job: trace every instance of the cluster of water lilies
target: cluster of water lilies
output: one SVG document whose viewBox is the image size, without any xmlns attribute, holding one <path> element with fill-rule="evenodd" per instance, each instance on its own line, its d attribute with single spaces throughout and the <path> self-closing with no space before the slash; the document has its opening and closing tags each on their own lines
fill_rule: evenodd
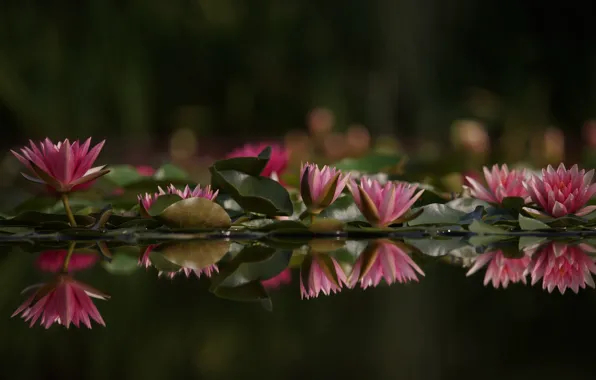
<svg viewBox="0 0 596 380">
<path fill-rule="evenodd" d="M 350 197 L 368 228 L 388 231 L 417 219 L 424 211 L 424 207 L 413 208 L 426 190 L 419 185 L 399 180 L 384 180 L 373 175 L 352 177 L 352 173 L 330 166 L 320 167 L 312 162 L 301 164 L 298 188 L 295 192 L 305 211 L 296 214 L 282 177 L 288 166 L 288 151 L 276 144 L 246 145 L 230 153 L 225 164 L 214 164 L 212 168 L 213 182 L 207 186 L 195 185 L 158 187 L 154 192 L 138 194 L 136 212 L 139 218 L 154 219 L 171 228 L 209 227 L 226 229 L 259 218 L 270 221 L 289 219 L 305 224 L 312 223 L 340 198 Z M 587 204 L 596 193 L 596 184 L 592 184 L 593 170 L 587 172 L 576 165 L 568 169 L 562 164 L 556 169 L 549 166 L 540 173 L 531 173 L 524 169 L 511 171 L 506 165 L 484 168 L 486 187 L 474 178 L 466 177 L 470 197 L 486 202 L 496 208 L 507 208 L 513 198 L 520 204 L 519 212 L 543 220 L 573 216 L 583 218 L 596 210 L 596 206 Z M 417 281 L 424 273 L 397 240 L 381 239 L 370 243 L 347 272 L 332 256 L 314 249 L 301 263 L 300 287 L 302 298 L 309 298 L 359 286 L 364 289 L 384 283 Z M 40 268 L 57 273 L 54 281 L 25 289 L 36 291 L 15 311 L 33 325 L 38 321 L 47 328 L 54 323 L 91 327 L 91 319 L 104 326 L 104 322 L 90 297 L 108 299 L 106 294 L 73 279 L 71 272 L 94 265 L 94 256 L 78 254 L 74 241 L 67 250 L 51 251 L 40 256 Z M 590 273 L 596 273 L 596 264 L 585 254 L 586 248 L 553 244 L 524 251 L 523 257 L 509 258 L 497 249 L 477 256 L 469 275 L 488 264 L 484 282 L 505 287 L 510 283 L 524 282 L 529 275 L 533 284 L 543 278 L 543 286 L 550 291 L 557 286 L 562 293 L 567 287 L 576 291 L 587 284 L 594 287 Z M 83 142 L 66 140 L 56 143 L 46 139 L 11 153 L 30 170 L 22 175 L 27 179 L 46 186 L 50 193 L 59 197 L 71 227 L 80 227 L 69 203 L 69 194 L 90 188 L 97 179 L 111 172 L 106 166 L 93 166 L 105 142 L 91 146 L 91 138 Z M 215 260 L 204 265 L 181 265 L 175 270 L 158 273 L 172 278 L 179 274 L 210 277 L 218 273 L 219 269 Z M 259 282 L 267 289 L 274 289 L 290 281 L 291 275 L 287 268 L 275 275 Z M 221 193 L 230 196 L 244 212 L 243 216 L 231 218 L 229 211 L 216 202 Z M 139 265 L 146 267 L 152 266 L 151 253 L 164 248 L 159 244 L 150 244 L 139 257 Z M 152 168 L 141 167 L 138 173 L 152 175 Z M 270 199 L 261 193 L 266 188 L 276 195 Z"/>
</svg>

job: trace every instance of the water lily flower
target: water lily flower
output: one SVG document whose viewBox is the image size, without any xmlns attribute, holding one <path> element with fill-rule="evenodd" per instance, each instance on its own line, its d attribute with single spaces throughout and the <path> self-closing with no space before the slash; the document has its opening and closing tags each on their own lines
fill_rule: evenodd
<svg viewBox="0 0 596 380">
<path fill-rule="evenodd" d="M 136 168 L 138 174 L 145 177 L 150 177 L 154 175 L 156 170 L 151 166 L 145 165 L 140 165 L 135 167 L 135 170 Z"/>
<path fill-rule="evenodd" d="M 361 288 L 365 289 L 370 286 L 375 287 L 383 280 L 386 284 L 390 285 L 396 282 L 405 283 L 412 281 L 418 282 L 417 274 L 424 276 L 424 272 L 401 247 L 391 240 L 385 239 L 371 242 L 359 257 L 354 266 L 349 279 L 350 287 L 354 287 L 358 283 L 360 283 Z"/>
<path fill-rule="evenodd" d="M 261 283 L 265 289 L 278 289 L 282 285 L 286 285 L 291 283 L 292 276 L 291 275 L 291 268 L 287 268 L 277 275 L 267 280 L 261 281 Z"/>
<path fill-rule="evenodd" d="M 563 295 L 568 287 L 574 292 L 578 294 L 579 288 L 585 288 L 586 284 L 594 289 L 595 284 L 591 274 L 596 274 L 596 264 L 593 257 L 587 254 L 596 252 L 596 248 L 584 243 L 575 245 L 553 241 L 545 244 L 531 247 L 525 250 L 532 255 L 532 260 L 527 270 L 531 277 L 532 286 L 542 278 L 543 288 L 551 292 L 554 288 L 558 288 Z"/>
<path fill-rule="evenodd" d="M 302 198 L 308 209 L 313 214 L 317 214 L 330 205 L 339 197 L 346 185 L 349 179 L 349 175 L 343 175 L 340 170 L 325 165 L 321 170 L 316 164 L 310 163 L 304 163 L 301 168 L 301 187 L 300 191 Z"/>
<path fill-rule="evenodd" d="M 420 190 L 416 194 L 417 186 L 404 183 L 391 181 L 382 186 L 378 181 L 363 176 L 360 181 L 360 186 L 353 179 L 348 185 L 357 206 L 368 221 L 375 226 L 383 227 L 392 224 L 408 211 L 425 190 Z"/>
<path fill-rule="evenodd" d="M 68 250 L 48 250 L 40 253 L 35 262 L 36 265 L 41 271 L 57 273 L 62 271 L 64 262 L 68 254 Z M 69 272 L 83 270 L 92 267 L 98 261 L 98 255 L 94 253 L 87 253 L 73 252 L 69 260 L 68 269 Z"/>
<path fill-rule="evenodd" d="M 259 143 L 257 144 L 247 144 L 234 150 L 226 155 L 226 158 L 245 157 L 257 157 L 266 147 L 271 147 L 271 153 L 270 158 L 260 175 L 266 177 L 270 177 L 277 180 L 285 171 L 287 167 L 289 158 L 289 152 L 283 145 L 272 143 Z"/>
<path fill-rule="evenodd" d="M 25 178 L 31 181 L 47 185 L 58 193 L 67 193 L 73 191 L 86 189 L 98 178 L 110 172 L 104 166 L 92 167 L 104 144 L 105 140 L 90 149 L 91 137 L 81 144 L 78 140 L 71 144 L 68 139 L 55 144 L 48 138 L 39 143 L 39 148 L 32 140 L 29 147 L 23 147 L 20 154 L 11 150 L 14 156 L 22 163 L 29 168 L 33 176 L 22 173 Z"/>
<path fill-rule="evenodd" d="M 531 258 L 529 254 L 525 254 L 518 258 L 507 258 L 501 250 L 495 250 L 478 255 L 475 259 L 473 265 L 465 276 L 470 276 L 488 264 L 485 274 L 484 281 L 485 287 L 490 281 L 495 289 L 501 287 L 507 288 L 510 283 L 516 283 L 521 282 L 526 285 L 527 268 L 530 266 Z"/>
<path fill-rule="evenodd" d="M 529 202 L 530 200 L 528 192 L 524 186 L 528 175 L 525 169 L 517 170 L 509 170 L 508 166 L 505 164 L 500 167 L 495 163 L 490 171 L 488 167 L 483 167 L 484 174 L 488 187 L 487 189 L 475 179 L 470 176 L 466 176 L 465 178 L 469 185 L 472 197 L 483 200 L 490 203 L 501 204 L 504 198 L 509 197 L 520 197 Z"/>
<path fill-rule="evenodd" d="M 26 288 L 23 293 L 35 289 L 34 293 L 13 313 L 12 317 L 20 314 L 25 321 L 30 322 L 30 328 L 39 320 L 41 325 L 48 329 L 54 322 L 69 328 L 71 324 L 79 328 L 81 324 L 91 329 L 91 319 L 105 327 L 105 323 L 90 297 L 106 300 L 110 297 L 88 285 L 77 281 L 67 274 L 59 274 L 54 281 L 46 284 L 38 284 Z"/>
<path fill-rule="evenodd" d="M 142 194 L 138 195 L 138 199 L 141 205 L 148 211 L 151 206 L 160 196 L 168 194 L 175 194 L 179 196 L 183 199 L 193 198 L 198 197 L 207 199 L 213 201 L 217 197 L 219 190 L 213 191 L 210 185 L 208 185 L 203 189 L 199 184 L 192 190 L 188 185 L 183 189 L 181 190 L 172 185 L 167 187 L 167 191 L 165 191 L 160 187 L 158 187 L 158 192 L 153 194 L 147 193 L 143 195 Z"/>
<path fill-rule="evenodd" d="M 318 296 L 321 292 L 325 295 L 329 295 L 340 291 L 343 286 L 347 284 L 347 279 L 343 270 L 334 258 L 325 254 L 312 254 L 307 256 L 304 260 L 300 270 L 300 284 L 301 298 L 313 298 Z"/>
<path fill-rule="evenodd" d="M 588 201 L 596 194 L 596 184 L 592 184 L 592 180 L 594 173 L 593 169 L 586 173 L 583 169 L 580 171 L 577 165 L 573 165 L 568 171 L 562 162 L 556 170 L 550 165 L 545 169 L 542 170 L 542 178 L 534 175 L 525 185 L 533 201 L 549 214 L 554 217 L 561 217 L 570 214 L 574 214 L 580 216 L 586 215 L 596 210 L 596 206 L 585 206 Z M 531 208 L 526 211 L 532 212 Z"/>
</svg>

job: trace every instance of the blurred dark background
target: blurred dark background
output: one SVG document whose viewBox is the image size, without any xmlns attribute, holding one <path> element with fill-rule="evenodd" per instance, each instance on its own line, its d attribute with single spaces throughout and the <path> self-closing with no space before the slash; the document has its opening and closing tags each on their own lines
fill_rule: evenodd
<svg viewBox="0 0 596 380">
<path fill-rule="evenodd" d="M 457 158 L 461 168 L 492 162 L 595 163 L 590 153 L 596 145 L 596 34 L 594 30 L 595 2 L 386 0 L 321 1 L 303 0 L 206 0 L 56 1 L 6 0 L 0 6 L 0 122 L 2 151 L 45 137 L 110 139 L 100 160 L 154 165 L 169 160 L 188 168 L 205 166 L 200 157 L 217 157 L 246 142 L 269 139 L 282 141 L 295 152 L 315 144 L 320 154 L 336 159 L 381 148 L 401 150 L 432 163 Z M 87 329 L 30 329 L 21 320 L 7 318 L 23 299 L 17 292 L 38 279 L 28 257 L 6 255 L 0 268 L 0 304 L 3 377 L 48 379 L 163 378 L 369 378 L 424 379 L 494 378 L 591 379 L 596 305 L 593 290 L 563 296 L 528 287 L 506 291 L 482 288 L 481 278 L 465 278 L 462 269 L 443 265 L 422 268 L 428 273 L 420 284 L 349 292 L 301 303 L 297 282 L 274 295 L 274 313 L 268 313 L 257 306 L 216 299 L 206 291 L 207 281 L 155 280 L 155 273 L 140 270 L 129 278 L 107 275 L 98 268 L 87 275 L 95 286 L 113 295 L 109 302 L 96 302 L 109 327 Z M 7 152 L 1 167 L 18 177 L 18 164 Z"/>
<path fill-rule="evenodd" d="M 583 126 L 595 117 L 596 49 L 593 22 L 596 6 L 593 2 L 495 1 L 380 0 L 350 1 L 257 0 L 248 2 L 229 0 L 116 1 L 89 0 L 84 2 L 50 1 L 4 1 L 0 10 L 0 119 L 5 147 L 22 144 L 27 139 L 77 137 L 109 138 L 112 154 L 140 162 L 149 148 L 166 152 L 179 141 L 195 141 L 189 149 L 203 154 L 220 154 L 247 140 L 274 138 L 298 139 L 309 124 L 308 113 L 321 107 L 333 113 L 336 134 L 329 138 L 328 146 L 340 146 L 349 129 L 364 126 L 374 139 L 396 137 L 410 148 L 434 155 L 448 147 L 455 129 L 478 145 L 476 126 L 490 135 L 492 160 L 512 161 L 534 159 L 547 149 L 550 161 L 580 161 Z M 553 146 L 553 141 L 567 145 L 563 150 Z"/>
</svg>

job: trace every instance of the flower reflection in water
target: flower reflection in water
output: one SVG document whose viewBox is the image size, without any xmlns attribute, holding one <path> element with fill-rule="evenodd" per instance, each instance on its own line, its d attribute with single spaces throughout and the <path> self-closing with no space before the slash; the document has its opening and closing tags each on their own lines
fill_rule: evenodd
<svg viewBox="0 0 596 380">
<path fill-rule="evenodd" d="M 389 285 L 396 282 L 405 283 L 412 281 L 418 281 L 417 273 L 424 276 L 424 272 L 421 269 L 402 248 L 399 243 L 386 239 L 371 242 L 359 257 L 355 264 L 350 277 L 350 287 L 354 287 L 359 281 L 361 288 L 365 289 L 370 286 L 375 287 L 383 280 Z"/>
<path fill-rule="evenodd" d="M 291 283 L 292 276 L 291 275 L 291 268 L 287 268 L 274 277 L 267 280 L 261 281 L 261 283 L 265 289 L 271 289 L 269 290 L 278 289 L 282 285 L 286 285 Z"/>
<path fill-rule="evenodd" d="M 317 297 L 321 291 L 324 295 L 339 292 L 343 286 L 347 284 L 347 279 L 345 274 L 336 260 L 331 256 L 327 254 L 310 254 L 305 257 L 300 270 L 300 281 L 301 299 Z"/>
<path fill-rule="evenodd" d="M 473 265 L 466 275 L 470 276 L 485 266 L 487 267 L 484 279 L 484 285 L 487 285 L 490 281 L 495 288 L 501 287 L 506 288 L 511 283 L 516 283 L 521 282 L 526 285 L 527 269 L 531 261 L 530 254 L 525 254 L 521 257 L 517 258 L 507 258 L 501 250 L 495 250 L 484 253 L 476 257 Z"/>
<path fill-rule="evenodd" d="M 527 269 L 527 273 L 531 274 L 531 283 L 535 285 L 541 278 L 543 288 L 551 292 L 557 287 L 562 295 L 569 288 L 576 293 L 587 285 L 594 288 L 595 284 L 591 274 L 596 274 L 596 265 L 593 257 L 587 254 L 596 252 L 595 248 L 587 244 L 581 244 L 573 245 L 562 242 L 549 242 L 547 243 L 527 250 L 532 254 L 531 262 Z"/>
<path fill-rule="evenodd" d="M 35 262 L 35 264 L 41 271 L 57 273 L 61 271 L 68 252 L 67 250 L 49 250 L 40 253 Z M 97 261 L 98 256 L 95 252 L 91 253 L 74 252 L 71 256 L 68 267 L 69 272 L 77 271 L 93 267 Z"/>
<path fill-rule="evenodd" d="M 202 276 L 211 277 L 215 273 L 219 271 L 217 264 L 210 264 L 203 267 L 199 268 L 187 266 L 181 266 L 179 270 L 170 272 L 171 271 L 166 272 L 158 269 L 158 277 L 164 276 L 172 279 L 180 274 L 184 274 L 188 279 L 193 273 L 197 278 L 201 278 Z M 151 254 L 160 244 L 153 244 L 148 246 L 143 253 L 139 258 L 138 265 L 143 267 L 147 269 L 152 266 L 151 257 L 150 259 Z"/>
<path fill-rule="evenodd" d="M 59 274 L 53 281 L 43 284 L 36 284 L 25 289 L 23 293 L 35 289 L 34 293 L 13 313 L 12 317 L 20 314 L 25 321 L 30 322 L 31 327 L 39 320 L 40 324 L 47 329 L 55 322 L 69 328 L 72 323 L 78 328 L 81 324 L 91 328 L 91 319 L 105 327 L 105 323 L 90 297 L 106 300 L 110 297 L 86 284 L 77 281 L 68 274 Z"/>
</svg>

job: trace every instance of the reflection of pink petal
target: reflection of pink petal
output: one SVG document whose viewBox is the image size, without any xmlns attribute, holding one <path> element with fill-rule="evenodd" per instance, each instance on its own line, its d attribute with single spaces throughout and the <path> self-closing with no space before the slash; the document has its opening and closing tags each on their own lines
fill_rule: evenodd
<svg viewBox="0 0 596 380">
<path fill-rule="evenodd" d="M 282 285 L 291 283 L 291 268 L 287 268 L 274 277 L 267 280 L 261 281 L 262 285 L 267 289 L 278 289 Z"/>
<path fill-rule="evenodd" d="M 317 255 L 313 255 L 312 261 L 308 275 L 307 283 L 302 282 L 304 276 L 301 272 L 300 279 L 301 298 L 307 298 L 317 297 L 321 292 L 325 295 L 330 295 L 328 294 L 339 292 L 344 285 L 347 284 L 347 279 L 342 269 L 335 259 L 330 256 L 329 257 L 333 265 L 333 269 L 337 275 L 338 281 L 338 285 L 334 284 L 327 276 L 325 272 L 321 267 Z"/>
<path fill-rule="evenodd" d="M 67 250 L 49 250 L 40 253 L 35 262 L 36 266 L 42 271 L 56 273 L 61 271 L 67 254 Z M 98 258 L 95 253 L 80 253 L 74 252 L 71 256 L 68 267 L 69 272 L 86 269 L 91 267 L 96 263 Z"/>
<path fill-rule="evenodd" d="M 61 324 L 68 328 L 73 323 L 77 328 L 82 324 L 91 329 L 91 319 L 105 327 L 105 323 L 91 299 L 91 297 L 105 300 L 110 297 L 89 286 L 75 280 L 71 276 L 62 274 L 57 276 L 54 282 L 37 286 L 37 290 L 14 312 L 12 316 L 20 314 L 25 321 L 30 322 L 31 327 L 39 320 L 41 324 L 47 329 L 54 323 Z"/>
<path fill-rule="evenodd" d="M 211 277 L 213 273 L 217 273 L 219 270 L 216 264 L 214 264 L 199 270 L 185 267 L 181 268 L 178 272 L 164 272 L 160 271 L 158 274 L 158 277 L 165 276 L 171 279 L 182 273 L 188 278 L 193 274 L 195 274 L 197 278 L 201 278 L 201 276 Z"/>
<path fill-rule="evenodd" d="M 530 263 L 531 259 L 529 255 L 525 255 L 519 258 L 508 258 L 499 250 L 484 253 L 476 257 L 474 264 L 467 274 L 469 276 L 476 272 L 481 268 L 488 264 L 484 279 L 484 286 L 491 282 L 493 287 L 497 288 L 502 285 L 503 289 L 508 287 L 509 283 L 516 283 L 521 282 L 526 285 L 526 271 Z"/>
<path fill-rule="evenodd" d="M 543 288 L 551 292 L 557 287 L 562 295 L 568 287 L 574 292 L 578 293 L 579 289 L 588 286 L 594 288 L 595 286 L 592 274 L 596 274 L 596 265 L 593 258 L 585 253 L 583 248 L 584 244 L 576 245 L 570 245 L 560 242 L 550 242 L 546 244 L 532 249 L 532 260 L 526 272 L 530 273 L 533 285 L 542 278 Z"/>
<path fill-rule="evenodd" d="M 370 286 L 375 287 L 379 285 L 382 279 L 386 284 L 390 285 L 396 282 L 405 283 L 412 281 L 418 281 L 417 273 L 424 276 L 424 273 L 418 265 L 412 260 L 410 256 L 397 245 L 389 241 L 379 241 L 371 244 L 376 244 L 377 255 L 368 272 L 364 274 L 360 280 L 363 256 L 361 255 L 355 264 L 350 277 L 350 287 L 354 287 L 359 281 L 361 288 L 365 289 Z"/>
<path fill-rule="evenodd" d="M 178 189 L 173 185 L 167 186 L 167 191 L 165 191 L 160 187 L 158 187 L 158 192 L 151 194 L 150 193 L 140 194 L 137 196 L 138 200 L 147 211 L 155 201 L 161 196 L 168 194 L 174 194 L 179 196 L 183 199 L 194 198 L 204 198 L 213 201 L 218 194 L 219 190 L 212 191 L 211 185 L 204 186 L 204 188 L 198 185 L 193 189 L 188 186 L 182 189 Z"/>
</svg>

